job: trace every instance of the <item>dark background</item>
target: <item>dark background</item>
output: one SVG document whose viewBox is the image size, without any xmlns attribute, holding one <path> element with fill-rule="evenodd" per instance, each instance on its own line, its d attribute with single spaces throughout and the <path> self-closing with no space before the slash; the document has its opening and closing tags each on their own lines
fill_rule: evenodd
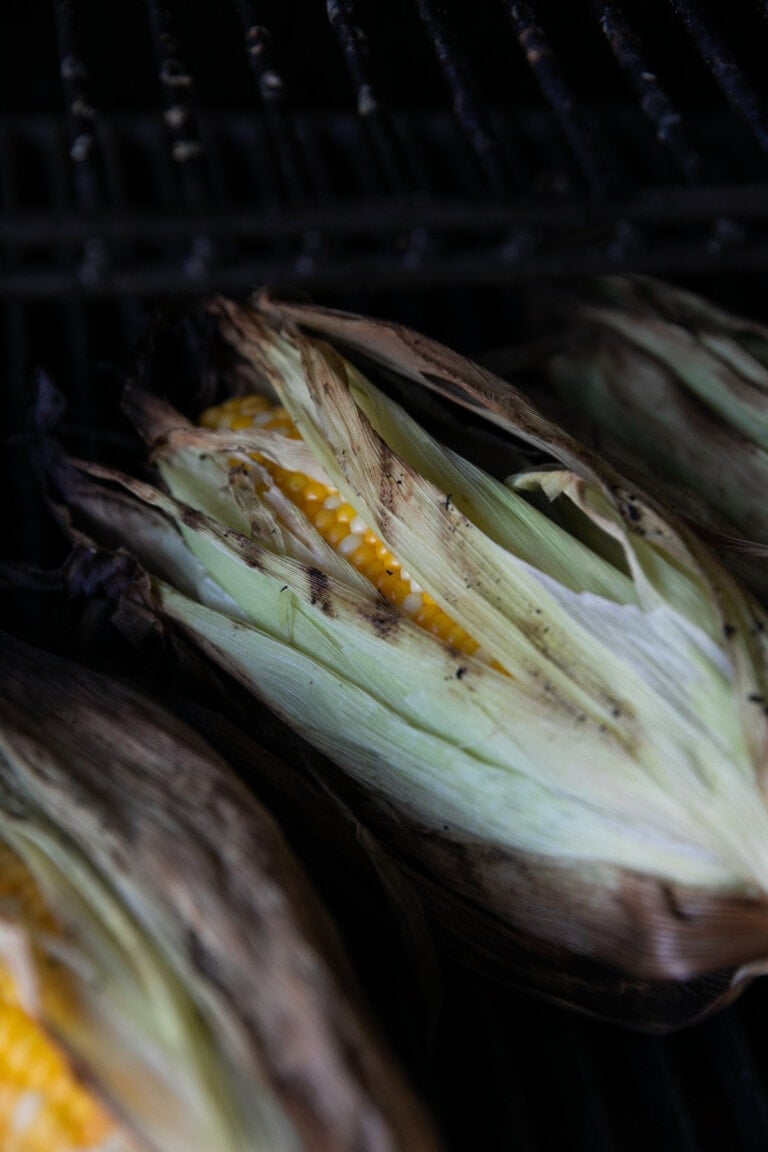
<svg viewBox="0 0 768 1152">
<path fill-rule="evenodd" d="M 734 0 L 729 6 L 688 0 L 477 2 L 426 0 L 241 0 L 113 0 L 31 0 L 4 5 L 0 18 L 0 254 L 2 559 L 52 570 L 67 549 L 40 496 L 27 417 L 41 368 L 67 397 L 66 437 L 82 453 L 105 450 L 89 429 L 125 435 L 116 401 L 150 321 L 216 290 L 242 296 L 267 281 L 305 290 L 319 301 L 399 319 L 477 356 L 520 335 L 525 294 L 533 284 L 600 271 L 640 270 L 666 276 L 758 318 L 768 319 L 768 95 L 766 91 L 767 5 L 759 0 Z M 758 983 L 736 1008 L 678 1035 L 658 1039 L 595 1023 L 475 979 L 443 959 L 442 1011 L 434 1033 L 380 892 L 363 911 L 322 881 L 390 1040 L 432 1106 L 455 1152 L 560 1148 L 599 1150 L 762 1150 L 768 1146 L 766 993 Z M 22 636 L 55 645 L 61 605 L 44 593 L 20 593 L 3 590 L 0 624 Z"/>
</svg>

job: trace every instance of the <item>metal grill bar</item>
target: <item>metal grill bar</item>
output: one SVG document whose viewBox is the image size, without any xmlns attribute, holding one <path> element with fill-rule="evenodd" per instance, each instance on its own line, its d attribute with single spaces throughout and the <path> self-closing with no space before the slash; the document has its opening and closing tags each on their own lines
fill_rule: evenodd
<svg viewBox="0 0 768 1152">
<path fill-rule="evenodd" d="M 512 186 L 509 157 L 502 149 L 490 118 L 488 110 L 478 91 L 469 61 L 456 44 L 448 25 L 438 13 L 432 0 L 415 0 L 419 15 L 429 36 L 442 72 L 451 92 L 454 111 L 478 160 L 492 190 L 499 194 L 511 192 Z"/>
<path fill-rule="evenodd" d="M 259 21 L 253 0 L 234 0 L 241 17 L 250 69 L 259 93 L 285 198 L 293 207 L 326 198 L 330 193 L 326 172 L 313 139 L 305 136 L 286 107 L 286 85 L 276 66 L 272 51 L 272 38 L 268 28 Z M 311 273 L 328 255 L 325 240 L 315 228 L 307 227 L 301 236 L 299 253 L 295 259 L 294 268 L 301 274 Z"/>
<path fill-rule="evenodd" d="M 368 195 L 379 199 L 384 192 L 398 196 L 407 195 L 418 188 L 417 167 L 398 134 L 393 119 L 376 83 L 367 39 L 358 21 L 355 0 L 326 0 L 327 15 L 339 41 L 356 93 L 357 111 L 365 126 L 377 164 L 362 161 L 358 167 Z M 413 268 L 431 255 L 435 247 L 434 241 L 426 229 L 418 225 L 407 232 L 401 257 L 405 268 Z"/>
<path fill-rule="evenodd" d="M 698 181 L 703 175 L 701 158 L 684 133 L 681 114 L 660 82 L 646 53 L 641 39 L 629 23 L 619 4 L 600 0 L 588 0 L 620 67 L 624 72 L 636 93 L 643 111 L 653 126 L 656 140 L 668 150 L 679 173 L 687 181 Z"/>
<path fill-rule="evenodd" d="M 748 82 L 730 49 L 723 43 L 695 0 L 670 0 L 672 8 L 687 30 L 700 54 L 734 111 L 741 115 L 750 128 L 762 151 L 768 153 L 768 117 L 764 103 Z"/>
<path fill-rule="evenodd" d="M 554 114 L 583 174 L 594 191 L 603 196 L 616 183 L 614 178 L 605 165 L 586 125 L 578 114 L 574 98 L 563 77 L 550 41 L 530 4 L 513 0 L 504 0 L 507 16 L 539 86 Z"/>
<path fill-rule="evenodd" d="M 252 0 L 234 0 L 242 23 L 249 66 L 262 102 L 266 124 L 272 140 L 274 155 L 286 197 L 292 204 L 309 198 L 316 189 L 306 158 L 296 133 L 295 125 L 285 106 L 285 83 L 274 62 L 272 50 L 272 38 L 267 27 L 260 21 L 256 7 Z"/>
<path fill-rule="evenodd" d="M 164 119 L 171 143 L 170 158 L 180 181 L 182 197 L 193 213 L 203 213 L 212 202 L 212 188 L 201 136 L 193 106 L 193 79 L 182 58 L 180 50 L 172 31 L 170 17 L 160 0 L 145 0 L 165 108 Z M 185 274 L 195 283 L 206 276 L 215 254 L 210 237 L 201 230 L 191 237 L 184 263 Z"/>
<path fill-rule="evenodd" d="M 106 205 L 106 198 L 99 136 L 97 130 L 97 113 L 90 100 L 88 90 L 89 73 L 79 51 L 72 0 L 57 0 L 55 10 L 57 39 L 60 58 L 60 72 L 64 90 L 72 183 L 76 208 L 87 219 L 91 220 Z M 110 261 L 104 242 L 89 230 L 82 238 L 83 245 L 79 265 L 79 275 L 83 282 L 92 285 L 98 284 Z"/>
<path fill-rule="evenodd" d="M 76 198 L 79 206 L 89 212 L 103 205 L 104 197 L 98 162 L 98 140 L 94 129 L 96 113 L 89 100 L 87 90 L 88 70 L 78 51 L 74 27 L 73 0 L 56 0 L 55 11 L 57 38 L 60 57 L 60 70 L 65 98 L 65 113 L 71 142 L 70 153 Z"/>
<path fill-rule="evenodd" d="M 604 228 L 624 219 L 648 226 L 692 227 L 706 224 L 729 210 L 745 221 L 764 222 L 768 183 L 746 185 L 723 185 L 702 189 L 673 186 L 644 190 L 616 204 L 608 201 L 597 209 L 588 197 L 559 201 L 488 202 L 478 220 L 476 202 L 465 198 L 435 198 L 419 206 L 415 218 L 421 226 L 437 231 L 481 237 L 518 226 L 539 230 L 542 242 L 556 230 L 566 233 L 575 225 Z M 413 209 L 405 202 L 384 202 L 376 204 L 332 204 L 305 208 L 290 214 L 268 210 L 209 212 L 195 219 L 219 237 L 268 242 L 272 238 L 297 236 L 310 227 L 338 237 L 379 238 L 406 228 L 414 219 Z M 44 211 L 12 219 L 0 219 L 0 240 L 10 248 L 86 238 L 96 227 L 92 222 L 76 218 L 62 222 Z M 107 241 L 178 241 L 188 234 L 189 221 L 181 216 L 170 217 L 155 210 L 126 217 L 111 213 L 98 218 L 98 231 Z M 60 148 L 51 151 L 58 159 L 60 183 L 66 170 Z"/>
<path fill-rule="evenodd" d="M 329 20 L 337 36 L 355 91 L 357 113 L 366 125 L 388 191 L 401 194 L 411 191 L 417 182 L 415 173 L 398 136 L 390 113 L 375 78 L 368 39 L 359 24 L 354 0 L 326 0 L 326 8 Z"/>
<path fill-rule="evenodd" d="M 93 218 L 105 205 L 106 199 L 98 135 L 96 131 L 96 111 L 90 100 L 88 90 L 89 71 L 80 55 L 75 23 L 74 7 L 71 0 L 57 0 L 55 12 L 61 76 L 64 92 L 75 205 L 89 229 L 83 236 L 77 271 L 79 282 L 88 288 L 98 289 L 110 263 L 107 248 L 102 239 L 93 232 Z M 86 408 L 92 405 L 94 398 L 90 356 L 90 333 L 87 313 L 81 301 L 70 299 L 66 305 L 66 337 L 74 367 L 71 398 Z M 95 445 L 90 437 L 84 443 L 85 451 L 92 452 Z"/>
<path fill-rule="evenodd" d="M 146 7 L 158 69 L 158 74 L 165 107 L 164 120 L 171 142 L 171 156 L 182 184 L 182 194 L 193 209 L 202 210 L 211 203 L 211 191 L 198 127 L 192 104 L 193 80 L 182 59 L 179 47 L 172 33 L 169 15 L 158 0 L 146 0 Z"/>
<path fill-rule="evenodd" d="M 625 266 L 630 258 L 636 271 L 673 272 L 683 266 L 692 272 L 710 267 L 758 268 L 767 255 L 766 184 L 741 188 L 653 188 L 617 204 L 608 199 L 598 208 L 589 197 L 562 202 L 487 202 L 479 214 L 477 202 L 448 200 L 421 204 L 416 215 L 409 203 L 381 201 L 364 204 L 336 204 L 288 213 L 269 211 L 207 213 L 203 219 L 157 212 L 122 218 L 112 214 L 93 222 L 69 216 L 66 229 L 48 212 L 0 222 L 0 240 L 21 255 L 45 242 L 61 249 L 61 258 L 43 265 L 21 262 L 0 272 L 0 293 L 51 296 L 94 290 L 102 294 L 152 293 L 156 291 L 247 290 L 261 280 L 287 281 L 287 251 L 298 251 L 307 232 L 334 245 L 326 260 L 313 259 L 293 267 L 297 281 L 313 287 L 366 283 L 368 287 L 439 283 L 447 276 L 452 282 L 501 283 L 515 276 L 590 272 Z M 85 283 L 70 255 L 78 239 L 91 236 L 96 227 L 103 243 L 135 253 L 137 245 L 152 244 L 153 250 L 103 272 L 98 283 Z M 179 258 L 191 233 L 213 235 L 223 254 L 215 269 L 192 279 Z M 709 248 L 712 223 L 730 213 L 742 220 L 755 220 L 749 244 L 732 244 L 735 234 L 711 236 L 723 249 Z M 422 260 L 406 260 L 396 239 L 418 231 L 437 242 Z M 629 256 L 616 249 L 615 230 L 626 220 L 642 228 L 643 243 Z M 52 153 L 59 158 L 60 182 L 67 167 L 62 148 Z M 509 235 L 522 234 L 523 243 L 509 244 Z M 579 221 L 591 223 L 587 235 L 580 234 Z"/>
</svg>

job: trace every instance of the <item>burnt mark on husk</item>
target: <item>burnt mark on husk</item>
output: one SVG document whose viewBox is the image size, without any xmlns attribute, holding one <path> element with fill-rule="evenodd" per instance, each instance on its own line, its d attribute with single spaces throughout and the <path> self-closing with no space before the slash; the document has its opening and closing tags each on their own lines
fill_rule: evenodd
<svg viewBox="0 0 768 1152">
<path fill-rule="evenodd" d="M 391 518 L 402 497 L 398 487 L 402 485 L 402 478 L 395 477 L 395 473 L 398 463 L 392 451 L 384 441 L 378 439 L 377 443 L 379 490 L 379 532 L 385 541 L 388 537 Z"/>
<path fill-rule="evenodd" d="M 361 618 L 372 626 L 373 630 L 380 638 L 385 639 L 396 634 L 400 627 L 400 619 L 398 615 L 384 600 L 376 603 L 362 607 L 359 611 Z"/>
<path fill-rule="evenodd" d="M 626 518 L 634 524 L 638 524 L 641 519 L 641 514 L 639 510 L 631 497 L 630 496 L 624 504 L 622 509 L 626 516 Z"/>
<path fill-rule="evenodd" d="M 181 518 L 184 525 L 194 531 L 201 531 L 205 525 L 205 518 L 201 512 L 188 506 L 184 506 L 181 512 Z"/>
<path fill-rule="evenodd" d="M 309 567 L 307 571 L 309 586 L 310 603 L 320 608 L 323 613 L 329 616 L 333 616 L 333 607 L 327 574 L 314 567 Z"/>
</svg>

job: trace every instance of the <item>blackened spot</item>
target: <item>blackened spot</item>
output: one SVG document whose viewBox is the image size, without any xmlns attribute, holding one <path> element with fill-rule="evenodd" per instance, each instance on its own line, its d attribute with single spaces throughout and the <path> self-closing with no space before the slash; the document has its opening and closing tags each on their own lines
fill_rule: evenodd
<svg viewBox="0 0 768 1152">
<path fill-rule="evenodd" d="M 625 506 L 625 511 L 628 519 L 634 523 L 638 523 L 640 521 L 641 517 L 640 513 L 633 503 L 627 502 Z"/>
<path fill-rule="evenodd" d="M 750 702 L 761 704 L 765 703 L 764 697 L 760 694 L 754 693 L 750 694 L 748 698 Z"/>
<path fill-rule="evenodd" d="M 201 512 L 191 507 L 185 506 L 182 511 L 182 521 L 188 527 L 193 530 L 200 530 L 204 524 L 204 517 Z"/>
<path fill-rule="evenodd" d="M 450 510 L 452 502 L 452 493 L 448 493 L 445 498 L 444 502 L 444 506 L 446 510 Z"/>
<path fill-rule="evenodd" d="M 723 631 L 726 638 L 732 638 L 736 633 L 736 628 L 732 624 L 726 623 L 723 627 Z"/>
<path fill-rule="evenodd" d="M 397 500 L 392 480 L 394 462 L 392 453 L 386 444 L 379 440 L 377 444 L 377 452 L 379 459 L 379 497 L 381 507 L 379 511 L 379 530 L 382 537 L 386 539 L 388 535 L 389 515 L 395 508 Z"/>
<path fill-rule="evenodd" d="M 376 633 L 383 639 L 387 638 L 398 630 L 400 621 L 399 617 L 396 612 L 389 608 L 385 601 L 361 608 L 360 614 L 373 628 Z"/>
<path fill-rule="evenodd" d="M 466 666 L 461 666 L 456 670 L 455 677 L 460 680 L 464 677 L 464 676 L 468 670 Z"/>
<path fill-rule="evenodd" d="M 613 705 L 611 709 L 611 713 L 614 718 L 617 718 L 621 716 L 621 708 L 617 705 Z"/>
<path fill-rule="evenodd" d="M 280 591 L 281 592 L 282 592 L 288 589 L 288 585 L 286 584 L 285 584 L 281 586 Z"/>
<path fill-rule="evenodd" d="M 307 569 L 309 584 L 310 601 L 313 606 L 318 606 L 326 615 L 333 616 L 333 609 L 329 589 L 328 576 L 317 568 L 311 567 Z"/>
<path fill-rule="evenodd" d="M 393 576 L 394 574 L 394 570 L 389 568 L 385 570 L 387 575 L 389 576 Z"/>
<path fill-rule="evenodd" d="M 262 551 L 258 544 L 244 537 L 234 529 L 219 527 L 219 534 L 221 538 L 229 542 L 239 557 L 250 567 L 257 570 L 263 569 Z"/>
</svg>

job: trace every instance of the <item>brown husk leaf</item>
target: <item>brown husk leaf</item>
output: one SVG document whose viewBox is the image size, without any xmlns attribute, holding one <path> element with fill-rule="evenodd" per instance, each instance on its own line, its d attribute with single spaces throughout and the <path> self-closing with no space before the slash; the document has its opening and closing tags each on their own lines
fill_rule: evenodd
<svg viewBox="0 0 768 1152">
<path fill-rule="evenodd" d="M 142 926 L 151 933 L 157 922 L 187 963 L 203 974 L 217 1005 L 218 1039 L 243 1072 L 275 1093 L 306 1148 L 322 1152 L 438 1149 L 428 1122 L 374 1033 L 334 928 L 270 816 L 224 762 L 193 730 L 131 687 L 3 636 L 0 675 L 0 803 L 10 815 L 33 809 L 71 841 L 146 922 Z M 99 1069 L 88 1069 L 89 1078 L 98 1086 Z M 260 750 L 249 747 L 249 756 L 260 757 Z"/>
</svg>

